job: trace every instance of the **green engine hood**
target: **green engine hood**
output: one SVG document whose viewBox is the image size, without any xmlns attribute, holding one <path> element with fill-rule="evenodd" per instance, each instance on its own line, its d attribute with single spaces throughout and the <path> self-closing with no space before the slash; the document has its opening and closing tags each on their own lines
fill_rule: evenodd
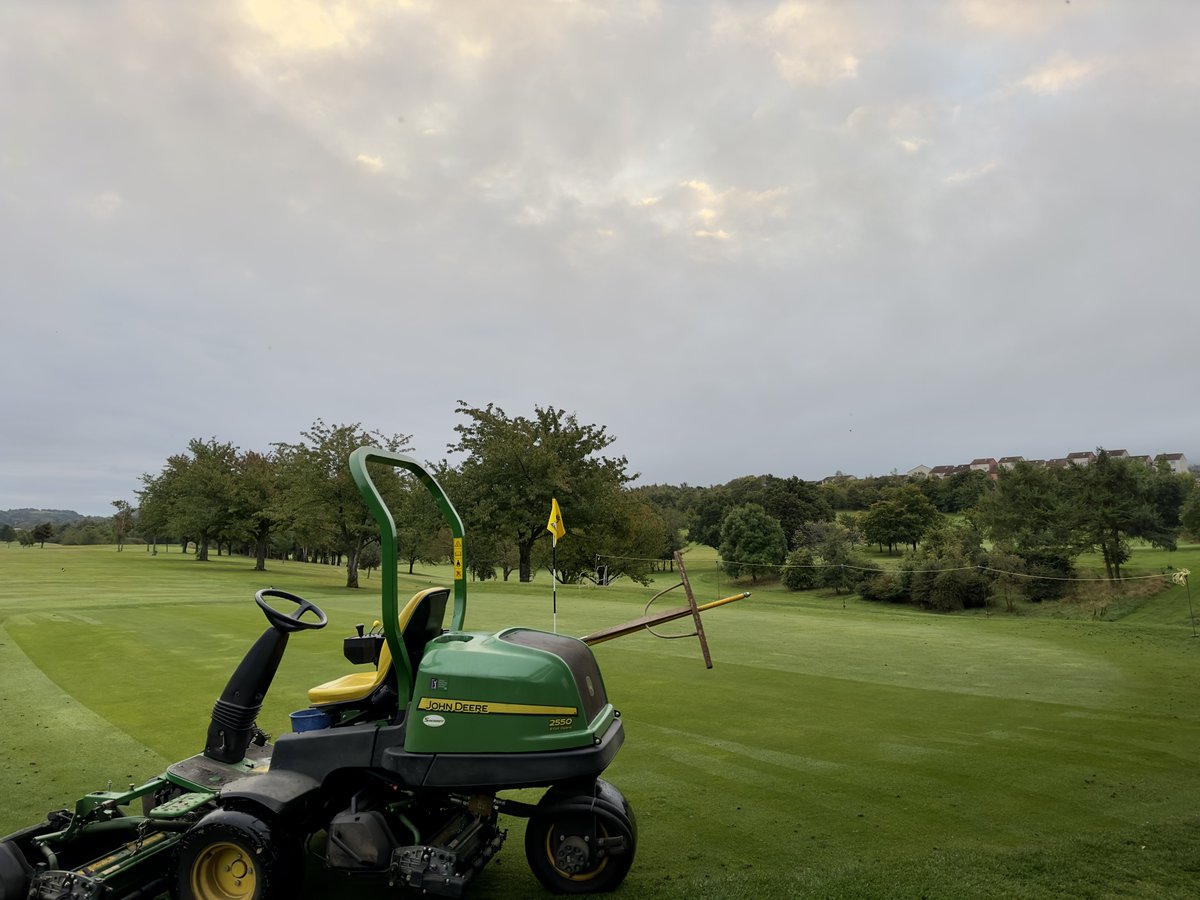
<svg viewBox="0 0 1200 900">
<path fill-rule="evenodd" d="M 404 750 L 414 753 L 536 752 L 594 745 L 613 719 L 614 709 L 608 701 L 599 669 L 589 647 L 577 639 L 529 629 L 514 628 L 495 633 L 452 632 L 433 639 L 427 646 L 419 668 L 409 714 Z"/>
</svg>

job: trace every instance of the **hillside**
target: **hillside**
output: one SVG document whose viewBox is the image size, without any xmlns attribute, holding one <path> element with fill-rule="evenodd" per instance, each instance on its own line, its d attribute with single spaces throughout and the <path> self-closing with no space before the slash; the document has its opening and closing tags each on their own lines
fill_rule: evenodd
<svg viewBox="0 0 1200 900">
<path fill-rule="evenodd" d="M 39 524 L 46 522 L 56 525 L 69 524 L 87 518 L 81 514 L 71 510 L 59 510 L 24 508 L 18 509 L 0 510 L 0 525 L 9 525 L 15 528 L 30 529 Z"/>
</svg>

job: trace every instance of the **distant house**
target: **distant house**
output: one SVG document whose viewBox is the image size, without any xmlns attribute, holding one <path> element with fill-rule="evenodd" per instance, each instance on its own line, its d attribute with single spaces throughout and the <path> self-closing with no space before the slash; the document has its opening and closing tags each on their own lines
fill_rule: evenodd
<svg viewBox="0 0 1200 900">
<path fill-rule="evenodd" d="M 997 478 L 998 472 L 998 462 L 993 458 L 980 458 L 972 461 L 967 468 L 971 471 L 983 472 L 989 475 L 993 480 Z"/>
<path fill-rule="evenodd" d="M 924 478 L 929 476 L 932 470 L 931 467 L 922 464 L 912 468 L 906 473 L 908 477 L 917 478 Z"/>
<path fill-rule="evenodd" d="M 1189 470 L 1189 465 L 1187 460 L 1183 453 L 1167 453 L 1157 455 L 1155 458 L 1156 465 L 1160 460 L 1165 460 L 1172 472 L 1179 473 L 1187 473 Z"/>
<path fill-rule="evenodd" d="M 1022 456 L 1006 456 L 999 459 L 998 463 L 998 467 L 1002 469 L 1010 469 L 1014 467 L 1016 463 L 1025 461 Z"/>
<path fill-rule="evenodd" d="M 1109 457 L 1115 459 L 1131 459 L 1126 449 L 1118 449 L 1116 450 L 1110 450 L 1106 451 Z"/>
<path fill-rule="evenodd" d="M 1139 462 L 1148 467 L 1149 467 L 1154 463 L 1149 455 L 1137 455 L 1129 457 L 1131 462 Z"/>
<path fill-rule="evenodd" d="M 824 477 L 820 483 L 825 484 L 852 481 L 858 480 L 857 476 L 853 475 L 849 475 L 838 471 L 833 475 Z"/>
<path fill-rule="evenodd" d="M 953 466 L 951 474 L 957 474 L 964 473 L 972 471 L 972 466 L 968 464 L 959 465 Z"/>
<path fill-rule="evenodd" d="M 1067 457 L 1068 461 L 1082 467 L 1095 462 L 1095 453 L 1091 451 L 1071 452 Z"/>
<path fill-rule="evenodd" d="M 1058 458 L 1054 459 L 1047 459 L 1045 462 L 1045 467 L 1050 468 L 1067 468 L 1071 461 L 1067 458 Z"/>
<path fill-rule="evenodd" d="M 940 465 L 934 467 L 929 471 L 928 476 L 935 478 L 944 478 L 948 477 L 954 473 L 955 466 L 949 465 Z"/>
</svg>

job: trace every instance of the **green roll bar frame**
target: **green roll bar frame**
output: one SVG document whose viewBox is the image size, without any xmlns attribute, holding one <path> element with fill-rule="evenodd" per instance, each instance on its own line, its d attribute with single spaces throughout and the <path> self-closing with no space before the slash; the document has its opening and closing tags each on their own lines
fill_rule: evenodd
<svg viewBox="0 0 1200 900">
<path fill-rule="evenodd" d="M 412 664 L 399 631 L 398 564 L 396 526 L 392 515 L 368 472 L 367 465 L 371 462 L 405 469 L 415 475 L 432 496 L 451 531 L 453 542 L 454 600 L 451 630 L 462 631 L 465 621 L 467 588 L 464 569 L 463 544 L 464 530 L 461 518 L 444 490 L 431 473 L 415 458 L 369 446 L 357 448 L 349 457 L 350 473 L 380 530 L 382 587 L 382 607 L 381 612 L 385 638 L 393 659 L 403 663 L 394 666 L 399 695 L 405 703 L 412 696 Z"/>
</svg>

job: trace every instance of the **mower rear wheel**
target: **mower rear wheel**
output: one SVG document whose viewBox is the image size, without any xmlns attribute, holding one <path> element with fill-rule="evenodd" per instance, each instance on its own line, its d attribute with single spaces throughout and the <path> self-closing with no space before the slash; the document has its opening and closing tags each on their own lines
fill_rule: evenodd
<svg viewBox="0 0 1200 900">
<path fill-rule="evenodd" d="M 177 855 L 172 896 L 179 900 L 282 900 L 297 896 L 303 866 L 298 844 L 265 821 L 247 813 L 228 810 L 218 810 L 206 816 L 181 839 Z"/>
<path fill-rule="evenodd" d="M 631 867 L 636 846 L 636 823 L 627 800 L 609 783 L 599 779 L 591 790 L 552 789 L 542 799 L 538 807 L 544 810 L 531 817 L 526 828 L 525 843 L 526 856 L 533 873 L 548 890 L 564 894 L 588 894 L 612 891 L 623 881 Z"/>
</svg>

